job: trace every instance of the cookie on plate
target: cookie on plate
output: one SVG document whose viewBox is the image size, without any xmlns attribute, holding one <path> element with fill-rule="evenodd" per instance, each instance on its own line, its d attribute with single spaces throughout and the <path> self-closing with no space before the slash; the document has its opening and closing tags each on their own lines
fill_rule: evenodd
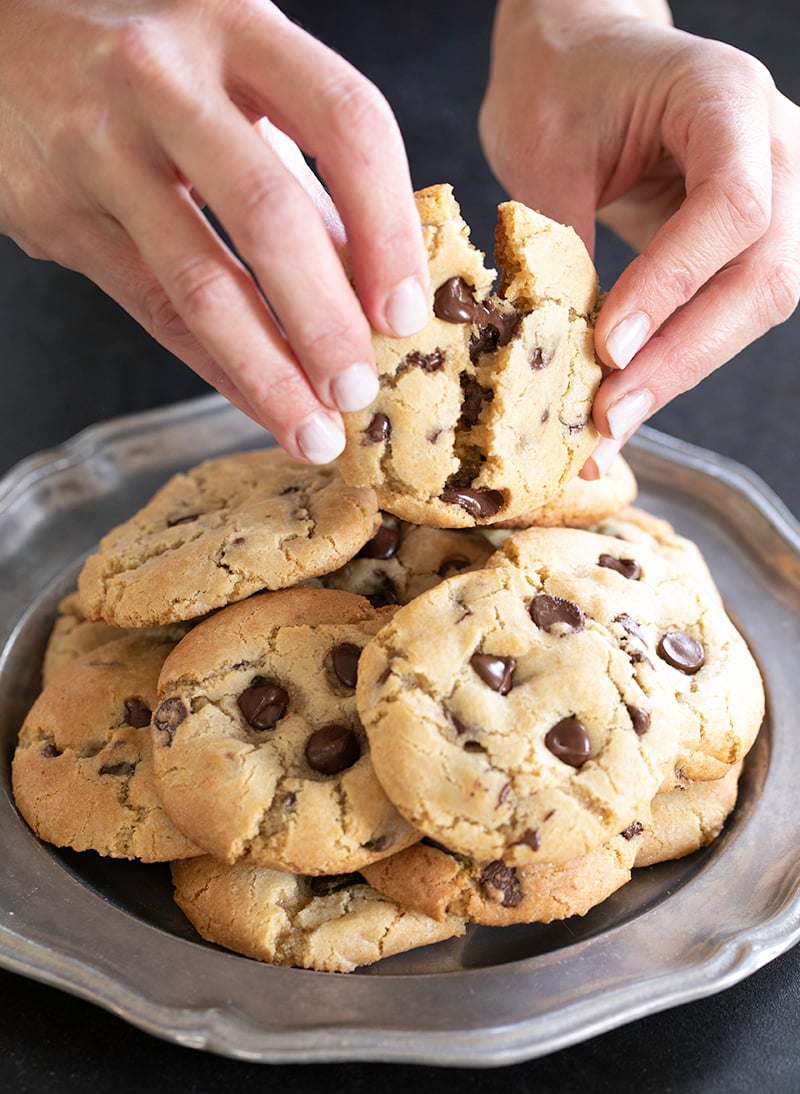
<svg viewBox="0 0 800 1094">
<path fill-rule="evenodd" d="M 624 457 L 618 455 L 603 478 L 595 480 L 585 480 L 576 476 L 571 479 L 550 499 L 543 505 L 524 513 L 510 520 L 496 523 L 495 528 L 522 528 L 534 526 L 551 527 L 587 527 L 614 516 L 633 502 L 637 494 L 638 486 L 634 473 Z"/>
<path fill-rule="evenodd" d="M 363 651 L 357 685 L 358 708 L 368 734 L 375 771 L 388 796 L 412 824 L 437 843 L 482 862 L 501 859 L 511 866 L 566 861 L 588 852 L 624 829 L 649 803 L 662 781 L 664 766 L 675 753 L 677 728 L 672 697 L 659 686 L 656 672 L 633 662 L 618 637 L 577 599 L 556 598 L 510 565 L 453 576 L 399 609 Z"/>
<path fill-rule="evenodd" d="M 106 535 L 79 575 L 80 607 L 88 619 L 101 619 L 119 626 L 147 626 L 195 618 L 261 590 L 287 587 L 342 565 L 373 535 L 380 521 L 373 490 L 347 485 L 333 466 L 311 466 L 294 460 L 278 448 L 271 448 L 213 458 L 169 480 L 139 512 Z"/>
<path fill-rule="evenodd" d="M 512 201 L 499 206 L 496 251 L 503 274 L 496 293 L 491 293 L 495 273 L 484 266 L 482 254 L 470 244 L 468 229 L 449 185 L 422 190 L 416 197 L 429 259 L 431 290 L 429 323 L 418 333 L 402 340 L 373 335 L 380 387 L 376 400 L 364 410 L 344 415 L 348 444 L 338 463 L 347 482 L 376 489 L 381 507 L 410 522 L 447 527 L 482 525 L 508 520 L 545 503 L 576 474 L 591 453 L 597 436 L 591 417 L 591 405 L 603 372 L 593 350 L 593 327 L 598 298 L 597 274 L 584 246 L 574 231 Z"/>
<path fill-rule="evenodd" d="M 452 915 L 439 921 L 406 909 L 370 888 L 358 874 L 334 877 L 306 877 L 244 863 L 225 865 L 208 856 L 189 862 L 175 862 L 172 867 L 175 900 L 202 938 L 244 955 L 270 964 L 333 972 L 349 972 L 383 958 L 464 934 L 464 920 Z"/>
<path fill-rule="evenodd" d="M 62 599 L 58 606 L 57 613 L 45 650 L 42 666 L 42 681 L 45 685 L 54 674 L 78 658 L 104 644 L 129 635 L 148 634 L 154 637 L 176 642 L 186 633 L 190 623 L 176 623 L 160 628 L 121 628 L 99 621 L 88 621 L 81 610 L 77 592 L 73 592 Z"/>
<path fill-rule="evenodd" d="M 543 863 L 525 867 L 514 867 L 500 860 L 480 863 L 424 841 L 362 870 L 365 880 L 378 891 L 407 907 L 439 920 L 455 913 L 470 922 L 490 926 L 538 922 L 545 923 L 585 914 L 629 881 L 636 854 L 637 839 L 618 835 L 586 854 L 562 863 Z"/>
<path fill-rule="evenodd" d="M 636 825 L 638 837 L 635 866 L 641 867 L 684 857 L 706 846 L 718 837 L 736 803 L 742 762 L 732 766 L 728 773 L 719 779 L 692 783 L 684 787 L 657 794 L 652 803 L 650 815 Z"/>
<path fill-rule="evenodd" d="M 164 663 L 159 682 L 160 703 L 153 720 L 155 767 L 159 795 L 175 823 L 210 854 L 227 863 L 246 858 L 252 863 L 302 874 L 331 874 L 353 871 L 420 838 L 390 803 L 374 774 L 367 739 L 356 710 L 355 688 L 361 650 L 392 613 L 392 608 L 374 609 L 365 598 L 344 591 L 303 587 L 258 595 L 224 609 L 192 629 Z"/>
<path fill-rule="evenodd" d="M 406 603 L 452 574 L 482 567 L 495 549 L 481 531 L 466 529 L 444 529 L 410 524 L 385 513 L 379 532 L 345 566 L 320 579 L 322 586 L 343 589 L 366 597 L 375 607 Z"/>
<path fill-rule="evenodd" d="M 91 849 L 105 856 L 155 862 L 197 855 L 201 853 L 165 814 L 155 790 L 150 729 L 151 712 L 156 705 L 156 686 L 161 665 L 175 643 L 151 636 L 126 636 L 96 648 L 71 662 L 70 670 L 57 673 L 45 687 L 23 722 L 12 766 L 12 782 L 16 806 L 38 837 L 48 842 L 80 851 Z"/>
<path fill-rule="evenodd" d="M 699 552 L 687 541 L 682 545 L 673 531 L 664 548 L 654 549 L 642 535 L 637 542 L 582 529 L 527 529 L 510 535 L 486 566 L 511 566 L 536 590 L 544 589 L 550 597 L 577 600 L 585 611 L 608 628 L 640 674 L 656 675 L 674 700 L 673 720 L 679 737 L 674 762 L 666 769 L 663 789 L 670 789 L 687 781 L 720 778 L 749 751 L 761 726 L 765 705 L 763 683 L 754 658 L 727 613 Z"/>
</svg>

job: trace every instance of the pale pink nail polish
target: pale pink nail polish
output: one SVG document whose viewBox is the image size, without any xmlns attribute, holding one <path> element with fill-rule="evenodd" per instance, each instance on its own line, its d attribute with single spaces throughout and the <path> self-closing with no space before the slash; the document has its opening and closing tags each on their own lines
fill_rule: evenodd
<svg viewBox="0 0 800 1094">
<path fill-rule="evenodd" d="M 655 400 L 651 392 L 645 389 L 638 389 L 629 392 L 611 404 L 606 414 L 609 430 L 615 440 L 622 441 L 648 416 L 654 405 Z"/>
<path fill-rule="evenodd" d="M 643 346 L 649 337 L 651 326 L 649 318 L 643 312 L 634 312 L 619 323 L 612 331 L 607 340 L 606 347 L 611 360 L 618 369 L 624 369 Z"/>
</svg>

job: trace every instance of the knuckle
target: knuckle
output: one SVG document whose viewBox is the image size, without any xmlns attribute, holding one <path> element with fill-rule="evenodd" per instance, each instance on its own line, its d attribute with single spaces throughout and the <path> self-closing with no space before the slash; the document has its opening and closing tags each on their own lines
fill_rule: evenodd
<svg viewBox="0 0 800 1094">
<path fill-rule="evenodd" d="M 187 325 L 191 327 L 194 322 L 202 323 L 228 308 L 237 287 L 235 275 L 215 260 L 207 256 L 197 256 L 186 261 L 170 275 L 168 288 L 177 310 L 186 320 Z"/>
<path fill-rule="evenodd" d="M 293 342 L 295 351 L 300 359 L 305 362 L 311 361 L 320 362 L 328 369 L 335 363 L 343 359 L 355 359 L 353 352 L 347 353 L 352 341 L 352 327 L 343 320 L 329 315 L 322 322 L 316 321 L 312 325 L 304 324 L 294 333 Z"/>
<path fill-rule="evenodd" d="M 376 137 L 394 131 L 394 117 L 386 100 L 374 84 L 350 70 L 339 73 L 328 81 L 321 91 L 321 102 L 336 139 L 352 144 L 356 140 L 367 144 Z"/>
<path fill-rule="evenodd" d="M 265 171 L 262 164 L 254 164 L 229 180 L 229 203 L 236 221 L 229 226 L 238 247 L 246 254 L 251 255 L 263 246 L 271 225 L 280 224 L 285 231 L 296 218 L 294 195 L 295 191 L 289 180 L 275 173 Z"/>
<path fill-rule="evenodd" d="M 759 282 L 764 311 L 763 319 L 768 327 L 775 326 L 789 319 L 796 309 L 800 300 L 800 259 L 783 257 L 773 263 Z"/>
<path fill-rule="evenodd" d="M 171 299 L 160 284 L 156 284 L 147 288 L 142 295 L 141 302 L 147 328 L 154 338 L 159 341 L 170 340 L 181 337 L 187 333 L 187 326 Z"/>
<path fill-rule="evenodd" d="M 723 214 L 730 226 L 734 238 L 738 238 L 748 244 L 760 238 L 769 227 L 771 216 L 771 195 L 763 186 L 751 181 L 741 182 L 736 179 L 729 179 L 719 183 Z"/>
</svg>

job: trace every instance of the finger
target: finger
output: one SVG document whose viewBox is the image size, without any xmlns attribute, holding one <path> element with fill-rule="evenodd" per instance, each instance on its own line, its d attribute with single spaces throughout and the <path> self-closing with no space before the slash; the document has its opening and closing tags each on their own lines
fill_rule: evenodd
<svg viewBox="0 0 800 1094">
<path fill-rule="evenodd" d="M 271 124 L 268 119 L 262 117 L 256 123 L 256 129 L 265 141 L 305 190 L 314 204 L 330 237 L 337 248 L 342 247 L 346 240 L 344 225 L 333 201 L 317 177 L 307 164 L 300 149 L 288 136 Z"/>
<path fill-rule="evenodd" d="M 221 95 L 208 102 L 199 116 L 184 102 L 154 124 L 167 153 L 200 191 L 255 275 L 308 379 L 324 405 L 347 411 L 366 407 L 378 393 L 370 329 L 331 238 L 306 190 L 260 137 L 230 100 Z"/>
<path fill-rule="evenodd" d="M 183 189 L 154 172 L 131 168 L 124 172 L 128 185 L 105 201 L 110 212 L 124 225 L 148 270 L 167 296 L 179 318 L 223 374 L 256 419 L 267 427 L 290 454 L 317 463 L 327 462 L 340 453 L 345 443 L 339 416 L 323 407 L 273 320 L 248 272 L 223 244 Z M 225 382 L 215 368 L 212 382 L 227 395 Z M 158 306 L 158 294 L 149 303 L 151 315 Z"/>
<path fill-rule="evenodd" d="M 350 262 L 359 298 L 373 326 L 387 335 L 406 336 L 418 330 L 427 320 L 428 269 L 403 141 L 393 113 L 378 89 L 341 57 L 288 21 L 276 25 L 273 17 L 252 18 L 236 42 L 237 78 L 245 83 L 271 120 L 313 158 L 329 189 L 347 231 Z"/>
<path fill-rule="evenodd" d="M 712 85 L 705 86 L 705 98 L 698 92 L 684 95 L 684 100 L 696 105 L 689 118 L 678 111 L 669 121 L 670 150 L 686 171 L 686 199 L 675 214 L 663 225 L 639 257 L 630 264 L 609 293 L 596 328 L 596 349 L 606 364 L 623 369 L 672 312 L 686 304 L 713 275 L 762 236 L 770 224 L 772 181 L 771 172 L 769 110 L 762 80 L 740 84 L 738 93 L 720 100 Z"/>
<path fill-rule="evenodd" d="M 594 403 L 594 419 L 600 431 L 622 445 L 645 419 L 677 395 L 690 389 L 777 323 L 788 317 L 796 307 L 800 291 L 800 265 L 796 259 L 798 235 L 793 252 L 780 250 L 768 255 L 769 244 L 759 245 L 714 277 L 685 308 L 665 324 L 625 371 L 610 374 L 602 384 Z"/>
</svg>

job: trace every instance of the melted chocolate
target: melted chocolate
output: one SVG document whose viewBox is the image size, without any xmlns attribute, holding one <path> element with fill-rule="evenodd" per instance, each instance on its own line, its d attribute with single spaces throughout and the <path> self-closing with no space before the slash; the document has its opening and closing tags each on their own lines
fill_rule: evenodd
<svg viewBox="0 0 800 1094">
<path fill-rule="evenodd" d="M 598 565 L 602 567 L 611 569 L 619 573 L 624 577 L 631 580 L 639 580 L 641 573 L 641 566 L 636 560 L 632 559 L 617 558 L 611 554 L 601 553 L 598 559 Z"/>
<path fill-rule="evenodd" d="M 701 643 L 691 636 L 683 632 L 673 631 L 663 635 L 658 644 L 657 651 L 659 656 L 670 665 L 687 675 L 693 675 L 705 664 L 705 656 L 704 649 Z"/>
<path fill-rule="evenodd" d="M 479 677 L 493 690 L 502 695 L 507 695 L 513 685 L 513 673 L 517 663 L 515 658 L 510 656 L 499 656 L 476 653 L 470 658 L 470 664 Z"/>
<path fill-rule="evenodd" d="M 489 489 L 481 489 L 469 487 L 449 486 L 442 491 L 440 500 L 449 504 L 457 504 L 466 511 L 476 520 L 487 520 L 496 515 L 503 505 L 505 500 L 501 491 Z"/>
<path fill-rule="evenodd" d="M 336 774 L 350 767 L 360 758 L 360 747 L 357 736 L 349 727 L 333 724 L 315 731 L 308 739 L 305 749 L 306 760 L 313 771 L 323 774 Z"/>
<path fill-rule="evenodd" d="M 332 662 L 335 675 L 342 684 L 351 689 L 356 688 L 358 662 L 362 651 L 361 647 L 351 643 L 342 643 L 332 649 Z"/>
<path fill-rule="evenodd" d="M 284 717 L 289 703 L 289 696 L 285 689 L 276 682 L 262 677 L 255 677 L 251 684 L 238 698 L 238 706 L 247 723 L 253 728 L 260 731 L 272 730 L 280 719 Z"/>
<path fill-rule="evenodd" d="M 554 756 L 573 767 L 581 767 L 591 755 L 591 745 L 586 727 L 576 717 L 567 717 L 560 721 L 548 731 L 545 737 L 546 746 Z"/>
<path fill-rule="evenodd" d="M 530 607 L 530 614 L 533 621 L 539 628 L 549 632 L 555 624 L 562 624 L 566 626 L 569 632 L 577 632 L 583 629 L 584 623 L 584 613 L 578 605 L 567 599 L 540 593 L 533 600 Z"/>
</svg>

